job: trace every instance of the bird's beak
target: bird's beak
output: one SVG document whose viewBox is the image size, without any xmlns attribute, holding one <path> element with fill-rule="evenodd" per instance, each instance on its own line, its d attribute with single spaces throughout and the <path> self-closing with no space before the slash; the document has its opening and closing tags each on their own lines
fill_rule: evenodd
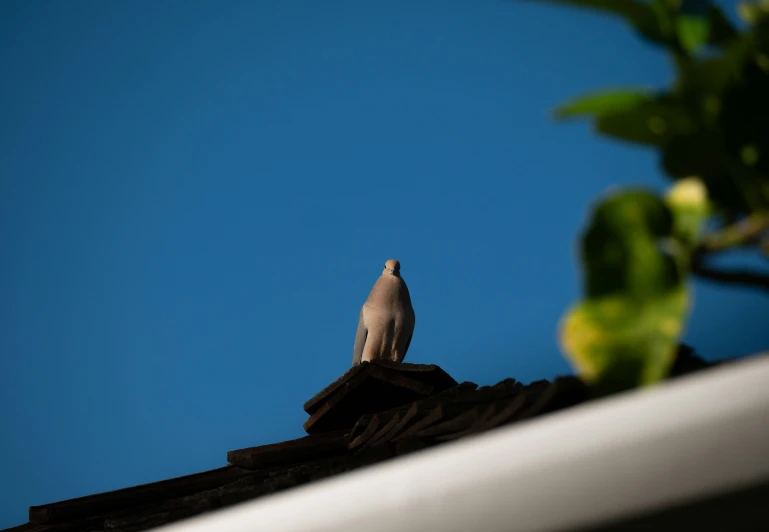
<svg viewBox="0 0 769 532">
<path fill-rule="evenodd" d="M 393 275 L 395 275 L 395 269 L 392 268 L 387 270 Z"/>
</svg>

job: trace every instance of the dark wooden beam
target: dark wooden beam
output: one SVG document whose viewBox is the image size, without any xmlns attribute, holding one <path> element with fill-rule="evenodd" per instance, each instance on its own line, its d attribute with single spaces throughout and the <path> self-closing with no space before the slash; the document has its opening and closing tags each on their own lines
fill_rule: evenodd
<svg viewBox="0 0 769 532">
<path fill-rule="evenodd" d="M 350 430 L 344 430 L 312 435 L 301 438 L 273 444 L 231 451 L 227 452 L 227 460 L 230 464 L 249 469 L 269 467 L 309 461 L 345 453 L 347 449 L 346 444 L 346 436 Z"/>
<path fill-rule="evenodd" d="M 189 494 L 223 485 L 249 473 L 245 470 L 231 466 L 218 469 L 99 494 L 76 498 L 54 503 L 29 507 L 29 519 L 32 523 L 43 524 L 54 524 L 102 515 L 138 506 Z"/>
</svg>

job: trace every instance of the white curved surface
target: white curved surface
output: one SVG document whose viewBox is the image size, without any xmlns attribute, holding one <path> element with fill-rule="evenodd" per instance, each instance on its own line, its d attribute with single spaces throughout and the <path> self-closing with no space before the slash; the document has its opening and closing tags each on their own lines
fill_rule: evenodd
<svg viewBox="0 0 769 532">
<path fill-rule="evenodd" d="M 760 356 L 671 381 L 660 386 L 578 406 L 523 423 L 515 424 L 428 450 L 156 529 L 163 532 L 244 531 L 298 532 L 321 531 L 411 532 L 523 531 L 552 531 L 599 523 L 647 509 L 769 480 L 769 356 Z"/>
</svg>

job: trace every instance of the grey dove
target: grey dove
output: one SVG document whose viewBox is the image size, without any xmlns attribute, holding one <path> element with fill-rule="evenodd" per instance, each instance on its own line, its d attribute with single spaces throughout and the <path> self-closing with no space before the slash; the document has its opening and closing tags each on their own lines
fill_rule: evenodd
<svg viewBox="0 0 769 532">
<path fill-rule="evenodd" d="M 363 361 L 384 360 L 402 362 L 410 345 L 415 325 L 415 316 L 406 282 L 400 277 L 400 263 L 394 259 L 386 260 L 383 272 L 372 288 L 360 312 L 358 326 L 354 344 L 352 365 L 356 366 Z"/>
</svg>

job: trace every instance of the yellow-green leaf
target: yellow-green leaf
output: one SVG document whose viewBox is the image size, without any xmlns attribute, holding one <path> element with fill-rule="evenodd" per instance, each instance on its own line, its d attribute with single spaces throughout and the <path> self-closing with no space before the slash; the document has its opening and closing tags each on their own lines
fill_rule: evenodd
<svg viewBox="0 0 769 532">
<path fill-rule="evenodd" d="M 673 235 L 690 248 L 695 245 L 699 237 L 704 223 L 710 211 L 706 187 L 702 181 L 695 177 L 688 177 L 678 181 L 671 187 L 666 196 L 665 201 L 673 214 Z"/>
<path fill-rule="evenodd" d="M 769 2 L 762 0 L 758 2 L 750 1 L 741 2 L 738 6 L 737 10 L 740 17 L 746 22 L 750 24 L 757 24 L 761 19 L 769 14 Z"/>
<path fill-rule="evenodd" d="M 698 213 L 703 201 L 704 186 L 694 179 L 680 183 L 666 199 L 651 191 L 640 189 L 622 191 L 608 196 L 594 208 L 587 228 L 582 239 L 582 255 L 586 287 L 585 300 L 571 309 L 562 321 L 560 335 L 562 349 L 576 370 L 602 394 L 657 382 L 666 376 L 683 326 L 688 297 L 683 277 L 687 269 L 689 251 L 675 237 L 676 214 L 671 205 L 688 215 L 692 212 Z"/>
<path fill-rule="evenodd" d="M 586 300 L 570 309 L 562 321 L 560 329 L 560 340 L 562 349 L 579 375 L 604 393 L 628 389 L 636 386 L 653 384 L 665 378 L 674 359 L 678 339 L 682 331 L 688 305 L 688 296 L 686 287 L 682 284 L 664 294 L 641 300 L 621 295 Z"/>
</svg>

